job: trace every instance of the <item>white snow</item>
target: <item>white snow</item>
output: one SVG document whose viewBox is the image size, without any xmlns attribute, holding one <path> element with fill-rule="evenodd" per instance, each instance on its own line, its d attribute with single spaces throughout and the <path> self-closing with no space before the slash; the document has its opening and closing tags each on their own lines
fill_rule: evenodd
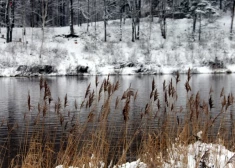
<svg viewBox="0 0 235 168">
<path fill-rule="evenodd" d="M 187 146 L 176 145 L 174 144 L 172 149 L 170 150 L 169 151 L 169 158 L 168 162 L 165 162 L 163 166 L 164 168 L 181 167 L 193 168 L 198 166 L 204 162 L 207 167 L 212 168 L 234 168 L 235 161 L 234 163 L 234 161 L 230 163 L 228 162 L 230 158 L 232 158 L 235 154 L 234 152 L 232 152 L 225 148 L 225 146 L 217 144 L 209 144 L 198 141 L 193 144 L 191 144 Z"/>
<path fill-rule="evenodd" d="M 138 161 L 130 162 L 128 162 L 124 164 L 115 166 L 112 167 L 114 168 L 147 168 L 147 165 L 144 163 L 140 161 L 140 159 L 136 160 Z M 92 164 L 93 163 L 89 163 L 89 168 L 95 168 L 94 164 L 93 166 Z M 64 166 L 62 165 L 58 165 L 60 166 L 56 166 L 55 168 L 64 168 Z M 98 168 L 102 168 L 106 166 L 103 164 L 102 163 L 100 167 L 96 167 Z M 70 166 L 69 168 L 78 168 L 76 167 Z"/>
<path fill-rule="evenodd" d="M 147 168 L 147 165 L 144 163 L 140 161 L 140 159 L 138 159 L 138 160 L 130 163 L 128 162 L 124 164 L 112 167 L 115 168 Z"/>
<path fill-rule="evenodd" d="M 169 160 L 166 162 L 164 162 L 162 168 L 180 168 L 184 167 L 191 168 L 198 166 L 204 162 L 205 165 L 210 168 L 234 168 L 235 163 L 235 159 L 230 159 L 235 156 L 235 153 L 230 151 L 229 150 L 225 148 L 225 146 L 217 144 L 211 144 L 204 143 L 200 141 L 198 141 L 193 144 L 186 146 L 174 144 L 172 145 L 172 149 L 168 150 L 168 154 Z M 115 166 L 112 167 L 115 168 L 148 168 L 147 164 L 142 162 L 139 158 L 137 161 L 132 162 L 128 162 L 124 164 Z M 95 167 L 92 163 L 88 163 L 90 168 Z M 101 168 L 105 167 L 104 163 L 102 162 L 101 166 L 96 168 Z M 64 168 L 63 165 L 60 165 L 55 168 Z M 72 166 L 68 168 L 76 168 Z M 198 135 L 200 136 L 200 132 Z"/>
<path fill-rule="evenodd" d="M 81 27 L 75 26 L 75 31 L 79 37 L 75 39 L 69 39 L 61 37 L 56 37 L 56 35 L 69 34 L 69 27 L 47 27 L 45 31 L 45 41 L 42 52 L 42 58 L 39 59 L 41 40 L 41 28 L 26 28 L 26 37 L 22 37 L 22 28 L 14 28 L 13 33 L 13 43 L 5 44 L 5 39 L 0 38 L 0 76 L 13 76 L 17 74 L 16 70 L 19 65 L 26 65 L 31 66 L 40 64 L 45 65 L 52 65 L 56 67 L 57 73 L 50 75 L 61 75 L 70 74 L 75 71 L 77 65 L 90 67 L 87 75 L 104 74 L 135 74 L 141 67 L 145 70 L 138 73 L 157 74 L 168 74 L 177 71 L 185 73 L 190 66 L 193 73 L 225 73 L 229 70 L 235 73 L 235 41 L 229 39 L 230 18 L 229 14 L 224 14 L 212 22 L 207 19 L 203 19 L 202 24 L 201 42 L 198 41 L 198 33 L 195 34 L 194 41 L 192 37 L 192 19 L 179 19 L 177 20 L 167 19 L 167 40 L 162 38 L 157 17 L 152 24 L 150 35 L 150 26 L 149 19 L 142 18 L 140 26 L 140 39 L 135 42 L 131 42 L 131 20 L 127 19 L 123 27 L 123 40 L 119 42 L 119 20 L 109 21 L 107 29 L 108 33 L 107 42 L 103 41 L 104 37 L 103 26 L 102 22 L 97 23 L 97 31 L 95 32 L 94 26 L 91 26 L 89 32 L 86 32 L 86 24 Z M 225 69 L 211 69 L 207 62 L 214 61 L 216 57 L 220 60 L 224 62 Z M 134 63 L 134 67 L 130 67 L 124 66 L 129 62 Z M 5 29 L 2 27 L 2 34 L 5 35 Z M 19 42 L 19 38 L 23 39 L 23 43 Z M 124 65 L 120 68 L 116 68 L 121 65 Z M 78 44 L 74 43 L 76 39 Z"/>
<path fill-rule="evenodd" d="M 229 150 L 225 148 L 225 146 L 218 144 L 206 143 L 200 142 L 202 141 L 198 141 L 194 143 L 187 146 L 176 143 L 177 144 L 172 144 L 172 148 L 171 149 L 167 149 L 168 153 L 168 160 L 163 162 L 162 168 L 189 168 L 202 167 L 203 165 L 209 168 L 234 168 L 235 164 L 235 153 L 230 151 Z M 130 162 L 125 163 L 125 164 L 113 166 L 112 168 L 146 168 L 149 166 L 145 163 L 141 162 L 141 158 L 136 161 Z M 197 133 L 197 137 L 201 140 L 202 131 L 201 131 Z M 92 164 L 92 159 L 91 157 L 91 162 L 89 162 L 89 166 L 90 168 L 95 167 L 97 167 Z M 105 167 L 105 165 L 101 160 L 100 165 L 101 166 L 96 168 L 101 168 Z M 63 165 L 60 165 L 55 168 L 64 168 Z M 71 168 L 76 168 L 74 167 L 68 167 Z M 109 168 L 111 168 L 110 165 Z"/>
</svg>

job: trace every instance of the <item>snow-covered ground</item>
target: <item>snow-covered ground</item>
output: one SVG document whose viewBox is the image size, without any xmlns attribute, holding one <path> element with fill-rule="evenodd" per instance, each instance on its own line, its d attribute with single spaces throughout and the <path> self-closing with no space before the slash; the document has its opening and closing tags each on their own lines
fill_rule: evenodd
<svg viewBox="0 0 235 168">
<path fill-rule="evenodd" d="M 193 144 L 187 145 L 189 146 L 175 145 L 177 144 L 172 145 L 172 149 L 168 152 L 169 161 L 163 163 L 162 168 L 206 168 L 204 167 L 211 168 L 234 168 L 235 166 L 235 153 L 228 150 L 222 145 L 216 144 L 211 144 L 203 143 L 199 141 L 198 141 Z M 148 166 L 147 164 L 142 162 L 139 158 L 138 160 L 130 163 L 128 162 L 124 164 L 112 167 L 115 168 L 147 168 Z M 106 166 L 104 164 L 99 167 L 95 166 L 90 163 L 90 168 L 96 167 L 98 168 L 102 168 Z M 57 168 L 64 168 L 63 164 L 56 167 Z M 76 168 L 72 166 L 71 166 L 68 168 Z"/>
<path fill-rule="evenodd" d="M 87 32 L 87 25 L 83 23 L 82 27 L 75 26 L 75 31 L 79 38 L 66 38 L 56 35 L 69 34 L 69 27 L 47 27 L 45 30 L 45 35 L 41 58 L 39 58 L 42 39 L 42 30 L 39 28 L 26 28 L 26 36 L 23 36 L 23 28 L 14 28 L 13 33 L 13 43 L 5 44 L 5 39 L 0 38 L 0 76 L 30 75 L 30 73 L 20 71 L 16 71 L 19 65 L 27 65 L 29 67 L 40 65 L 51 65 L 54 69 L 52 75 L 76 75 L 81 71 L 77 71 L 77 66 L 88 67 L 86 74 L 90 75 L 101 74 L 134 74 L 138 73 L 151 74 L 167 74 L 172 73 L 178 70 L 182 73 L 186 72 L 190 67 L 193 73 L 206 73 L 235 72 L 235 37 L 231 41 L 229 32 L 231 16 L 224 13 L 212 22 L 207 19 L 203 19 L 202 26 L 201 42 L 198 41 L 198 33 L 195 34 L 194 41 L 192 37 L 192 19 L 181 19 L 175 20 L 171 19 L 167 19 L 167 38 L 166 40 L 161 37 L 160 26 L 158 22 L 158 18 L 154 18 L 154 22 L 151 25 L 148 18 L 142 18 L 140 28 L 140 39 L 135 42 L 131 42 L 131 20 L 127 20 L 123 27 L 123 41 L 119 41 L 120 32 L 119 31 L 119 20 L 109 21 L 107 28 L 107 42 L 104 42 L 103 22 L 97 23 L 97 31 L 93 22 L 89 28 L 89 32 Z M 224 68 L 215 70 L 210 67 L 209 62 L 214 62 L 216 58 L 224 63 Z M 5 28 L 1 28 L 2 33 L 0 37 L 5 36 Z M 18 42 L 20 37 L 23 42 Z"/>
</svg>

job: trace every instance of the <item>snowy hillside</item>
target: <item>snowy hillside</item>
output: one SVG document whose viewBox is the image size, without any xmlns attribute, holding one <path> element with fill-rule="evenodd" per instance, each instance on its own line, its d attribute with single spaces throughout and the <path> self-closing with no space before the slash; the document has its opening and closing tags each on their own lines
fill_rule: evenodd
<svg viewBox="0 0 235 168">
<path fill-rule="evenodd" d="M 235 44 L 235 39 L 229 39 L 229 32 L 231 19 L 230 14 L 223 14 L 212 22 L 207 19 L 203 19 L 202 24 L 201 41 L 198 40 L 198 30 L 193 39 L 192 34 L 193 19 L 167 19 L 167 36 L 166 40 L 162 38 L 158 18 L 154 18 L 154 22 L 150 23 L 149 18 L 142 18 L 140 25 L 140 40 L 131 41 L 131 20 L 127 20 L 123 27 L 123 40 L 119 42 L 119 20 L 109 21 L 107 27 L 107 42 L 104 42 L 103 22 L 97 23 L 97 30 L 95 31 L 94 26 L 90 26 L 89 32 L 87 32 L 87 25 L 83 23 L 82 27 L 75 26 L 75 31 L 79 38 L 65 38 L 63 34 L 69 34 L 69 27 L 50 27 L 45 28 L 45 37 L 42 49 L 42 56 L 39 60 L 40 51 L 42 40 L 42 30 L 39 28 L 26 28 L 26 36 L 23 36 L 23 28 L 14 28 L 13 35 L 13 43 L 5 43 L 5 28 L 1 28 L 0 43 L 0 76 L 18 76 L 37 75 L 40 73 L 46 73 L 50 75 L 74 75 L 85 74 L 90 75 L 101 74 L 134 74 L 138 73 L 147 74 L 165 74 L 172 73 L 176 71 L 185 72 L 191 67 L 193 73 L 226 73 L 235 72 L 235 54 L 234 50 Z"/>
</svg>

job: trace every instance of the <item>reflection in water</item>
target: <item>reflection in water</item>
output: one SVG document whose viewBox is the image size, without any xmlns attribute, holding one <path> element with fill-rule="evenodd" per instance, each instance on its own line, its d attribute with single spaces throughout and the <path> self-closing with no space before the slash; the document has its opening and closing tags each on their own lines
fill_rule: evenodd
<svg viewBox="0 0 235 168">
<path fill-rule="evenodd" d="M 27 111 L 27 97 L 29 91 L 31 98 L 31 103 L 36 109 L 40 97 L 39 82 L 39 78 L 0 78 L 0 119 L 8 119 L 8 123 L 18 122 L 23 118 L 23 114 Z M 139 117 L 138 115 L 148 102 L 149 100 L 149 94 L 151 91 L 151 84 L 154 77 L 157 89 L 161 94 L 164 86 L 162 84 L 165 79 L 167 85 L 172 78 L 175 83 L 175 76 L 167 75 L 149 76 L 133 75 L 131 76 L 110 76 L 110 81 L 120 81 L 120 88 L 115 95 L 121 97 L 123 92 L 130 87 L 137 91 L 138 89 L 138 97 L 137 101 L 131 103 L 133 110 L 130 115 L 135 118 Z M 219 75 L 203 74 L 201 75 L 192 75 L 190 83 L 192 88 L 192 92 L 195 96 L 199 90 L 201 99 L 208 101 L 210 88 L 213 88 L 212 96 L 215 108 L 213 110 L 214 113 L 219 113 L 221 105 L 220 94 L 222 88 L 224 87 L 224 91 L 225 95 L 235 92 L 235 88 L 233 84 L 235 80 L 235 75 Z M 58 100 L 58 96 L 62 100 L 66 94 L 68 95 L 69 107 L 73 108 L 75 99 L 79 105 L 83 100 L 87 86 L 91 83 L 91 87 L 96 93 L 98 89 L 95 88 L 95 77 L 81 76 L 77 77 L 49 77 L 46 79 L 50 87 L 53 100 L 52 105 Z M 185 107 L 187 95 L 184 84 L 187 78 L 185 75 L 181 75 L 180 80 L 181 80 L 177 87 L 178 99 L 176 109 L 181 106 Z M 99 76 L 99 84 L 101 84 L 105 76 Z M 164 103 L 164 96 L 160 94 L 161 103 Z M 234 107 L 229 109 L 233 114 Z M 122 119 L 120 116 L 120 122 Z M 114 103 L 112 103 L 113 107 Z"/>
<path fill-rule="evenodd" d="M 1 144 L 5 143 L 4 138 L 8 135 L 6 121 L 11 127 L 16 123 L 18 123 L 19 128 L 17 132 L 12 132 L 13 138 L 9 140 L 13 151 L 15 147 L 14 145 L 18 145 L 20 134 L 23 131 L 24 125 L 23 121 L 24 115 L 27 111 L 27 97 L 29 92 L 31 97 L 32 111 L 26 116 L 35 121 L 37 114 L 37 107 L 40 97 L 39 78 L 0 78 L 0 120 L 6 120 L 5 124 L 0 129 L 0 142 Z M 86 120 L 89 112 L 84 110 L 79 113 L 74 110 L 74 105 L 75 99 L 79 106 L 80 106 L 84 98 L 87 86 L 91 83 L 91 92 L 93 89 L 96 94 L 105 76 L 99 76 L 99 87 L 95 88 L 95 77 L 81 76 L 78 77 L 47 77 L 46 79 L 51 91 L 53 100 L 50 106 L 52 111 L 49 115 L 49 117 L 45 119 L 48 123 L 48 128 L 57 129 L 58 134 L 62 129 L 59 125 L 57 114 L 54 113 L 54 107 L 57 102 L 59 97 L 62 102 L 67 93 L 68 99 L 68 107 L 66 107 L 67 118 L 70 120 L 74 117 L 78 117 L 82 120 Z M 123 92 L 130 87 L 135 93 L 138 89 L 138 97 L 136 101 L 131 101 L 130 106 L 131 110 L 129 114 L 129 125 L 131 125 L 133 130 L 141 129 L 141 114 L 149 102 L 152 80 L 155 79 L 158 92 L 160 93 L 159 98 L 161 106 L 164 102 L 163 87 L 163 81 L 169 84 L 172 77 L 174 85 L 175 83 L 175 76 L 169 75 L 148 76 L 146 75 L 143 76 L 139 75 L 133 76 L 110 76 L 110 81 L 114 82 L 119 80 L 120 84 L 120 89 L 114 94 L 115 99 L 117 96 L 121 99 Z M 223 86 L 225 95 L 231 93 L 235 94 L 235 87 L 233 87 L 235 80 L 235 75 L 219 75 L 204 74 L 200 75 L 192 75 L 190 83 L 194 96 L 199 90 L 201 99 L 208 103 L 210 88 L 213 88 L 212 96 L 215 108 L 212 109 L 212 117 L 218 114 L 221 109 L 221 102 L 220 93 Z M 116 132 L 117 136 L 124 124 L 122 113 L 122 108 L 126 102 L 122 100 L 119 105 L 119 110 L 115 110 L 115 100 L 112 100 L 111 104 L 110 125 Z M 181 75 L 179 84 L 177 86 L 178 99 L 175 105 L 176 110 L 180 112 L 181 106 L 185 108 L 189 95 L 186 91 L 184 85 L 187 79 L 187 75 Z M 228 127 L 232 128 L 233 124 L 234 106 L 228 108 L 228 115 L 226 115 L 224 119 L 227 123 Z M 144 125 L 144 127 L 149 127 L 149 129 L 154 129 L 159 122 L 152 121 L 148 121 L 148 125 Z M 163 123 L 166 115 L 163 109 L 163 113 L 158 114 Z M 102 106 L 97 106 L 98 110 L 97 111 L 101 110 Z M 73 123 L 68 123 L 68 127 Z M 100 98 L 102 102 L 104 97 Z M 231 137 L 232 132 L 230 134 Z"/>
</svg>

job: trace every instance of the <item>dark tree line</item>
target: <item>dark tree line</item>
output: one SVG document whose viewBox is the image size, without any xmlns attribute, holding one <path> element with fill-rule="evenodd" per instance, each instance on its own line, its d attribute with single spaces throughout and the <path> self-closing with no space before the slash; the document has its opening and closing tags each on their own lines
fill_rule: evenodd
<svg viewBox="0 0 235 168">
<path fill-rule="evenodd" d="M 166 29 L 167 25 L 166 18 L 189 17 L 193 19 L 193 32 L 195 32 L 198 19 L 200 21 L 205 13 L 203 10 L 206 9 L 209 14 L 214 12 L 213 9 L 205 8 L 204 1 L 212 7 L 218 7 L 222 10 L 232 10 L 231 32 L 232 34 L 235 0 L 180 0 L 0 0 L 0 34 L 2 26 L 6 28 L 6 42 L 11 42 L 13 29 L 15 27 L 24 27 L 24 35 L 27 33 L 25 27 L 40 27 L 44 30 L 44 27 L 54 26 L 58 27 L 65 26 L 70 26 L 70 33 L 68 37 L 75 35 L 74 26 L 76 24 L 80 26 L 85 23 L 87 24 L 87 32 L 89 32 L 89 28 L 91 25 L 96 27 L 97 21 L 103 21 L 104 25 L 104 41 L 107 41 L 107 29 L 108 21 L 112 19 L 120 19 L 120 36 L 119 40 L 122 41 L 122 25 L 125 24 L 125 19 L 130 17 L 132 24 L 131 28 L 132 32 L 131 36 L 133 41 L 140 39 L 140 18 L 143 17 L 149 16 L 152 23 L 154 17 L 159 17 L 160 28 L 162 37 L 167 39 L 167 33 Z M 146 9 L 146 4 L 148 9 L 143 10 L 143 5 Z"/>
</svg>

